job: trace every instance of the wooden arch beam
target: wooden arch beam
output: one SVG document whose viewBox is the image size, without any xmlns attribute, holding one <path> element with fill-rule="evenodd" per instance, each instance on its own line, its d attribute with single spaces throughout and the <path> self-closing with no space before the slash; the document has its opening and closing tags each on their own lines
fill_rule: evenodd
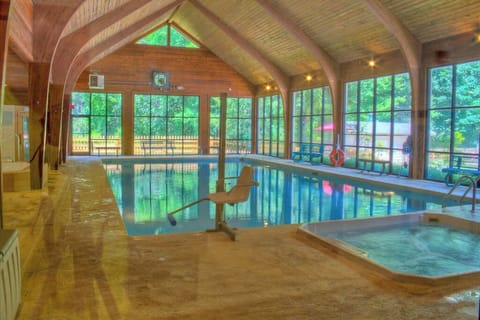
<svg viewBox="0 0 480 320">
<path fill-rule="evenodd" d="M 83 2 L 89 0 L 72 0 L 65 4 L 34 4 L 33 15 L 33 57 L 35 62 L 51 63 L 55 49 L 57 46 L 62 33 L 69 20 L 78 8 Z M 55 20 L 55 24 L 51 22 Z"/>
<path fill-rule="evenodd" d="M 270 73 L 272 77 L 277 83 L 282 94 L 282 95 L 286 95 L 290 86 L 289 78 L 275 65 L 265 57 L 245 39 L 237 32 L 220 19 L 220 18 L 197 1 L 195 0 L 188 0 L 192 5 L 233 40 L 238 46 L 256 60 Z"/>
<path fill-rule="evenodd" d="M 410 69 L 413 70 L 420 68 L 421 64 L 421 59 L 422 45 L 394 14 L 393 15 L 379 0 L 363 0 L 364 3 L 371 13 L 372 13 L 381 21 L 385 28 L 393 34 L 399 43 L 402 51 L 406 59 Z"/>
<path fill-rule="evenodd" d="M 412 95 L 412 124 L 411 131 L 413 143 L 412 150 L 412 156 L 410 157 L 409 176 L 413 178 L 423 178 L 424 174 L 424 161 L 414 161 L 415 159 L 419 160 L 425 158 L 425 133 L 426 123 L 425 114 L 426 88 L 423 73 L 421 72 L 422 64 L 422 45 L 416 38 L 403 24 L 398 18 L 394 15 L 378 0 L 363 0 L 366 7 L 383 23 L 384 27 L 392 33 L 399 43 L 402 52 L 407 62 L 410 76 Z"/>
<path fill-rule="evenodd" d="M 97 19 L 80 28 L 61 39 L 56 49 L 52 62 L 51 80 L 55 84 L 64 84 L 71 63 L 83 46 L 93 37 L 106 29 L 116 22 L 148 4 L 151 0 L 132 0 L 118 7 Z"/>
<path fill-rule="evenodd" d="M 290 17 L 269 0 L 257 0 L 257 3 L 261 5 L 266 11 L 272 17 L 283 26 L 286 31 L 297 40 L 298 40 L 303 47 L 305 47 L 320 64 L 327 78 L 331 90 L 333 106 L 334 110 L 340 110 L 341 96 L 340 69 L 339 64 L 324 50 L 315 43 L 298 25 L 294 23 Z M 335 127 L 340 128 L 341 120 L 337 119 Z M 338 114 L 338 112 L 333 114 Z"/>
<path fill-rule="evenodd" d="M 33 43 L 32 39 L 33 35 L 32 27 L 33 21 L 33 4 L 29 1 L 14 1 L 12 4 L 12 16 L 9 22 L 10 24 L 10 29 L 15 30 L 15 32 L 9 32 L 9 46 L 19 57 L 22 61 L 28 63 L 33 61 L 33 48 L 32 50 Z"/>
<path fill-rule="evenodd" d="M 287 32 L 288 32 L 306 48 L 315 58 L 320 64 L 323 69 L 332 90 L 338 90 L 339 72 L 339 64 L 325 51 L 320 47 L 297 25 L 282 10 L 277 7 L 269 0 L 256 0 L 276 21 L 282 25 Z"/>
<path fill-rule="evenodd" d="M 149 30 L 158 24 L 158 19 L 162 17 L 167 12 L 182 4 L 186 0 L 175 0 L 148 16 L 120 31 L 111 37 L 92 48 L 76 56 L 71 63 L 65 82 L 65 93 L 68 94 L 72 92 L 78 78 L 83 70 L 89 65 L 101 59 L 107 55 L 125 45 L 137 37 L 140 30 Z"/>
<path fill-rule="evenodd" d="M 0 3 L 0 55 L 1 59 L 0 82 L 0 106 L 3 111 L 4 103 L 6 76 L 6 70 L 8 50 L 9 26 L 9 20 L 11 17 L 11 2 L 8 0 L 1 0 Z M 3 207 L 3 185 L 0 185 L 0 230 L 4 230 Z M 2 174 L 2 167 L 0 164 L 0 177 Z M 0 115 L 0 119 L 3 119 L 3 115 Z M 0 138 L 2 137 L 2 133 L 0 131 Z M 0 151 L 0 158 L 1 156 L 1 149 Z"/>
</svg>

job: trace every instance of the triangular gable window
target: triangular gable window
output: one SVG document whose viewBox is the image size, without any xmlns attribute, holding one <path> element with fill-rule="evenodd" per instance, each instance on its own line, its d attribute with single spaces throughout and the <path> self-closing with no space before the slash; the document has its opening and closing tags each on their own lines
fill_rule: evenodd
<svg viewBox="0 0 480 320">
<path fill-rule="evenodd" d="M 135 43 L 140 44 L 160 46 L 185 47 L 183 48 L 199 48 L 199 46 L 192 40 L 179 31 L 172 25 L 169 24 L 162 27 L 142 38 Z"/>
</svg>

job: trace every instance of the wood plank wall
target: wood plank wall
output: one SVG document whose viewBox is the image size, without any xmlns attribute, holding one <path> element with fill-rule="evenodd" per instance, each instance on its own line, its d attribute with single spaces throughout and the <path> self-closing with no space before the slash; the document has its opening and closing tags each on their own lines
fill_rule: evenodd
<svg viewBox="0 0 480 320">
<path fill-rule="evenodd" d="M 254 97 L 254 86 L 233 69 L 209 51 L 202 49 L 168 48 L 130 44 L 87 68 L 81 75 L 74 90 L 79 91 L 123 93 L 123 153 L 127 155 L 133 154 L 133 94 L 160 94 L 195 95 L 200 97 L 200 114 L 208 116 L 201 117 L 199 125 L 199 142 L 201 147 L 209 145 L 209 131 L 208 127 L 209 119 L 209 101 L 211 96 L 218 96 L 225 91 L 229 96 L 240 97 Z M 163 92 L 151 86 L 152 71 L 169 72 L 170 83 L 179 86 L 183 86 L 184 90 L 172 90 L 168 92 Z M 94 71 L 105 76 L 105 90 L 89 90 L 88 85 L 88 75 Z"/>
</svg>

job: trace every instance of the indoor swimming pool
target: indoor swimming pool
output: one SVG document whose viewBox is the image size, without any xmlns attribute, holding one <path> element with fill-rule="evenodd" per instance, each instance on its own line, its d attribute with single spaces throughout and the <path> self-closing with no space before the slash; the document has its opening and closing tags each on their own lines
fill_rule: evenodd
<svg viewBox="0 0 480 320">
<path fill-rule="evenodd" d="M 225 221 L 232 228 L 267 227 L 277 225 L 391 215 L 441 207 L 442 198 L 427 194 L 360 181 L 278 166 L 250 159 L 227 158 L 225 177 L 237 176 L 245 164 L 254 167 L 254 179 L 259 183 L 259 187 L 253 187 L 248 201 L 233 206 L 225 205 Z M 206 201 L 176 214 L 177 226 L 171 226 L 167 219 L 167 213 L 214 192 L 217 175 L 217 158 L 185 158 L 172 160 L 150 159 L 117 159 L 112 158 L 103 160 L 107 175 L 126 228 L 129 235 L 140 235 L 203 231 L 214 227 L 215 215 L 215 205 Z M 226 191 L 231 188 L 236 180 L 226 180 Z"/>
</svg>

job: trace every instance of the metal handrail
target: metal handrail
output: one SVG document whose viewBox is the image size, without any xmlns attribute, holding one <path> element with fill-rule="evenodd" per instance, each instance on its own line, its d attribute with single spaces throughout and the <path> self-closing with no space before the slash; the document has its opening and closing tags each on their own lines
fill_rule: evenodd
<svg viewBox="0 0 480 320">
<path fill-rule="evenodd" d="M 471 176 L 463 175 L 459 177 L 459 178 L 456 182 L 452 187 L 446 196 L 443 197 L 442 204 L 442 208 L 446 208 L 446 200 L 450 197 L 453 192 L 460 184 L 463 180 L 467 180 L 469 181 L 469 185 L 465 192 L 463 194 L 459 202 L 460 202 L 465 198 L 467 194 L 473 186 L 472 201 L 472 207 L 471 212 L 475 212 L 476 198 L 476 187 L 477 179 L 472 178 Z"/>
</svg>

